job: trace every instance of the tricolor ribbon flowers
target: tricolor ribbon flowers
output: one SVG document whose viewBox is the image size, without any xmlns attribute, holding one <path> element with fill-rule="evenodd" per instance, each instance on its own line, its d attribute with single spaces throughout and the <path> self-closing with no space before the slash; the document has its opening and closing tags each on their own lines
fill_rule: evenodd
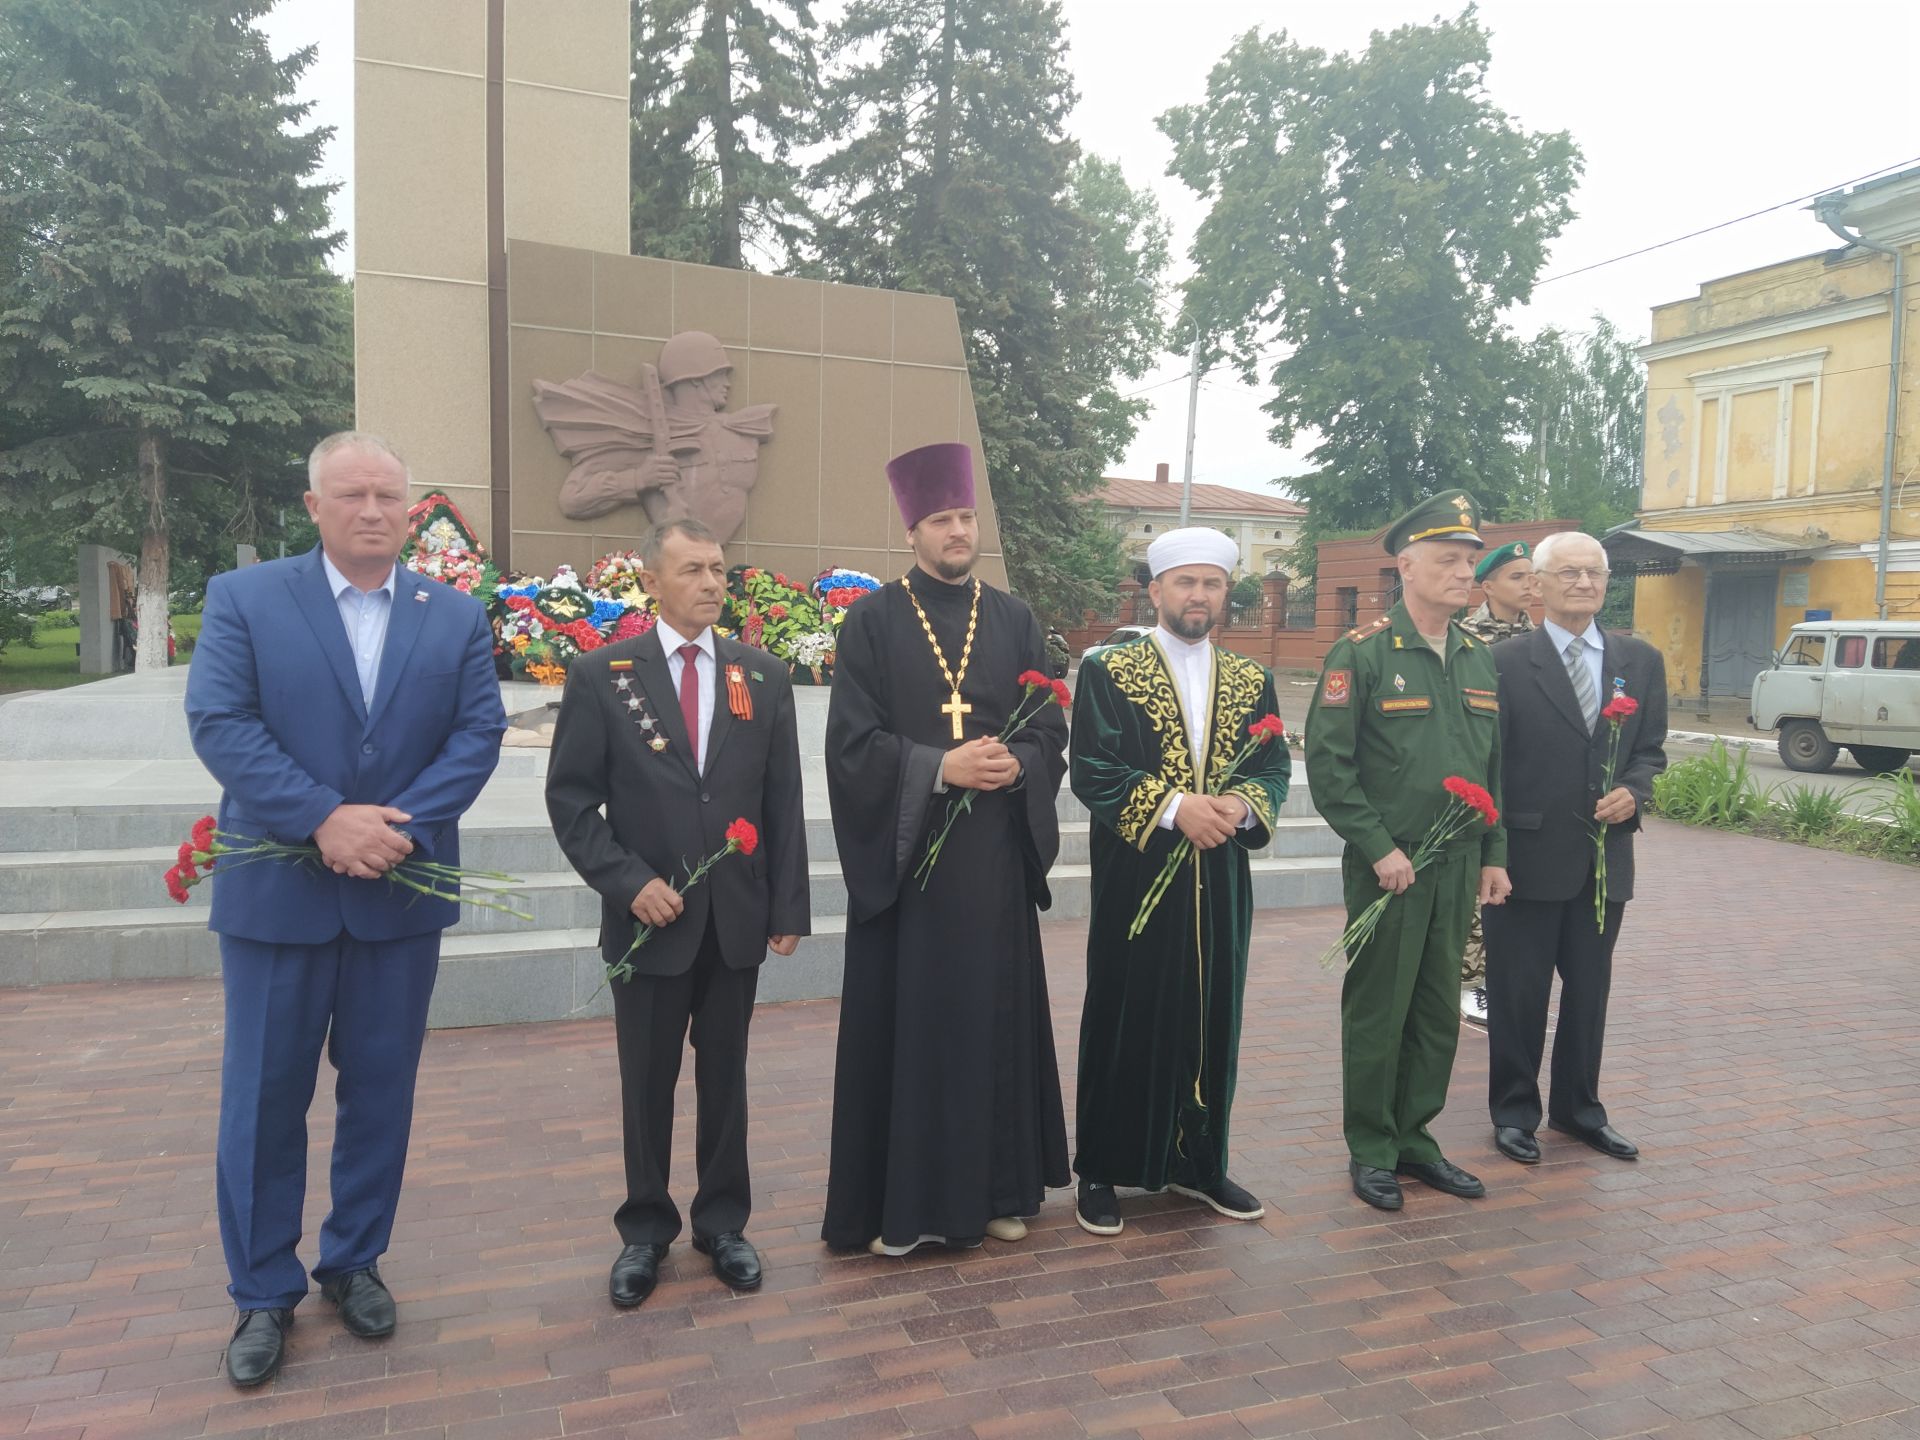
<svg viewBox="0 0 1920 1440">
<path fill-rule="evenodd" d="M 1146 893 L 1128 932 L 1129 939 L 1137 938 L 1147 926 L 1155 909 L 1193 849 L 1191 843 L 1183 834 L 1170 853 L 1161 871 Z M 1246 761 L 1268 744 L 1285 739 L 1284 724 L 1276 714 L 1267 714 L 1248 726 L 1248 738 L 1215 788 L 1208 792 L 1213 795 L 1224 794 Z"/>
<path fill-rule="evenodd" d="M 193 888 L 202 882 L 227 873 L 242 865 L 277 859 L 318 868 L 324 862 L 319 847 L 313 843 L 291 844 L 237 835 L 218 830 L 213 816 L 203 816 L 193 824 L 189 839 L 179 844 L 175 864 L 163 877 L 170 899 L 185 905 Z M 427 898 L 450 901 L 496 911 L 529 922 L 533 917 L 513 904 L 521 881 L 510 875 L 462 868 L 411 855 L 384 873 L 383 880 Z"/>
<path fill-rule="evenodd" d="M 1454 775 L 1442 782 L 1449 799 L 1410 858 L 1416 872 L 1424 868 L 1478 820 L 1490 827 L 1498 821 L 1498 810 L 1486 788 Z M 1338 942 L 1323 955 L 1321 965 L 1329 970 L 1340 966 L 1342 950 L 1348 966 L 1371 939 L 1389 902 L 1398 897 L 1392 892 L 1383 893 L 1349 924 Z"/>
<path fill-rule="evenodd" d="M 689 869 L 685 878 L 675 889 L 683 895 L 701 880 L 720 862 L 735 853 L 751 856 L 757 848 L 759 837 L 755 826 L 743 817 L 732 821 L 725 830 L 723 847 Z M 606 967 L 606 981 L 630 980 L 634 973 L 631 958 L 655 933 L 655 927 L 635 921 L 635 939 L 619 961 Z"/>
<path fill-rule="evenodd" d="M 1071 695 L 1065 683 L 1035 670 L 1026 670 L 1016 678 L 1024 693 L 996 738 L 1003 745 L 1018 733 L 1050 703 L 1059 704 L 1063 709 L 1071 706 Z M 936 834 L 930 838 L 927 849 L 914 873 L 923 892 L 929 882 L 933 868 L 959 815 L 970 812 L 977 792 L 968 788 L 957 797 L 949 800 L 944 820 Z M 1027 708 L 1037 695 L 1041 697 L 1031 709 Z"/>
<path fill-rule="evenodd" d="M 1603 798 L 1613 789 L 1622 729 L 1625 720 L 1637 712 L 1638 702 L 1623 691 L 1618 691 L 1600 712 L 1599 718 L 1610 725 L 1609 749 L 1603 772 L 1601 791 Z M 1596 820 L 1593 838 L 1595 849 L 1595 914 L 1597 931 L 1604 934 L 1606 915 L 1607 879 L 1606 840 L 1610 825 Z"/>
</svg>

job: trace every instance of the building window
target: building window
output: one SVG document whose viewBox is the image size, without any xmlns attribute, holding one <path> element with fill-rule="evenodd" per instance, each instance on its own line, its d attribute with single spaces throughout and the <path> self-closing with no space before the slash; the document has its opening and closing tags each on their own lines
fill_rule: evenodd
<svg viewBox="0 0 1920 1440">
<path fill-rule="evenodd" d="M 1151 534 L 1153 531 L 1153 525 L 1150 523 L 1144 523 L 1142 526 L 1143 533 Z"/>
<path fill-rule="evenodd" d="M 1358 587 L 1342 587 L 1337 591 L 1338 612 L 1338 623 L 1342 628 L 1351 629 L 1358 625 Z"/>
<path fill-rule="evenodd" d="M 1817 490 L 1818 439 L 1823 361 L 1829 350 L 1821 348 L 1759 361 L 1695 372 L 1688 377 L 1693 389 L 1695 450 L 1693 472 L 1684 502 L 1687 506 L 1760 501 L 1812 494 Z"/>
</svg>

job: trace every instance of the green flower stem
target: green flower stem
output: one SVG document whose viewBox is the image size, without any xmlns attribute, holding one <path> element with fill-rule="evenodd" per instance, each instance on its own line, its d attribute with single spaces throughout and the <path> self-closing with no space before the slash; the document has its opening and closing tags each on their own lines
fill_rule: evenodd
<svg viewBox="0 0 1920 1440">
<path fill-rule="evenodd" d="M 1476 813 L 1457 797 L 1450 797 L 1448 808 L 1433 823 L 1411 858 L 1416 873 L 1425 868 L 1456 840 L 1470 829 Z M 1397 896 L 1392 892 L 1383 892 L 1346 928 L 1338 942 L 1324 953 L 1320 962 L 1323 969 L 1346 968 L 1371 939 L 1389 902 Z"/>
</svg>

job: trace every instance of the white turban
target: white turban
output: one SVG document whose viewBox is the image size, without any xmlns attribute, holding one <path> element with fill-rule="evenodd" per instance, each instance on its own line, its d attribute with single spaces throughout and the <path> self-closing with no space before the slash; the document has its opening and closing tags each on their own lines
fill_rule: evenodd
<svg viewBox="0 0 1920 1440">
<path fill-rule="evenodd" d="M 1157 538 L 1150 544 L 1147 555 L 1149 569 L 1155 579 L 1173 568 L 1195 564 L 1209 564 L 1222 568 L 1230 578 L 1240 559 L 1239 544 L 1218 530 L 1203 525 L 1171 530 Z"/>
</svg>

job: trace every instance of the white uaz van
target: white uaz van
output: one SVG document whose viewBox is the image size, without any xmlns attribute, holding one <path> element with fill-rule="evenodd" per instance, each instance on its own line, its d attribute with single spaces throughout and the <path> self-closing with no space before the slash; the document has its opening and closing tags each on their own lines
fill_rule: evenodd
<svg viewBox="0 0 1920 1440">
<path fill-rule="evenodd" d="M 1787 767 L 1804 772 L 1826 772 L 1843 745 L 1863 768 L 1877 774 L 1900 768 L 1920 745 L 1920 621 L 1818 621 L 1794 625 L 1772 669 L 1761 671 L 1752 685 L 1750 723 L 1762 730 L 1779 729 L 1779 753 Z"/>
</svg>

